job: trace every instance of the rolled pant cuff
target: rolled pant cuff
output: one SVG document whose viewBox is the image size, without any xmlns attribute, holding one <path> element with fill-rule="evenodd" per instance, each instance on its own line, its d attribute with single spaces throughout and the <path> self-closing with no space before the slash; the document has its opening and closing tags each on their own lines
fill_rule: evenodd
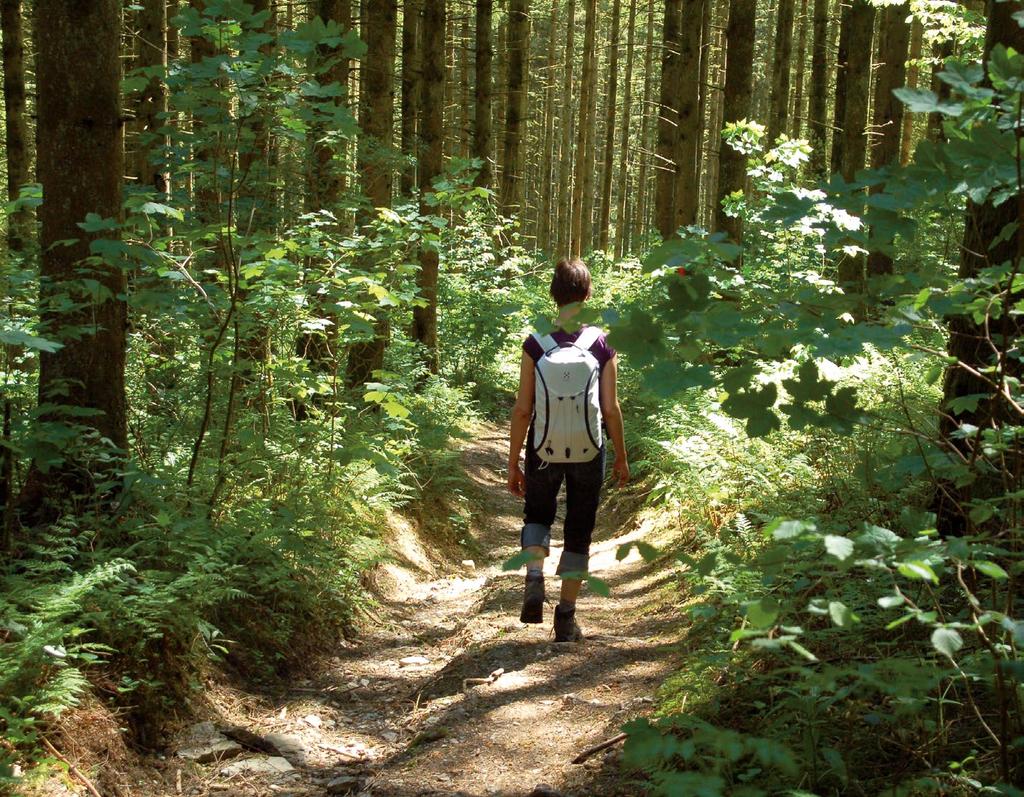
<svg viewBox="0 0 1024 797">
<path fill-rule="evenodd" d="M 529 547 L 536 546 L 544 548 L 546 555 L 550 548 L 551 532 L 550 527 L 537 523 L 525 523 L 521 533 L 521 545 L 524 549 Z"/>
<path fill-rule="evenodd" d="M 572 552 L 563 550 L 556 570 L 556 574 L 560 575 L 564 573 L 587 573 L 589 564 L 589 555 L 587 554 Z"/>
</svg>

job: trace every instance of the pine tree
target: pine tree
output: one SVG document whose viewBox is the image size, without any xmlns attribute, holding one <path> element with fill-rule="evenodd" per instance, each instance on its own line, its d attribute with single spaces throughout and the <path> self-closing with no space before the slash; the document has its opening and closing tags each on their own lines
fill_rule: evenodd
<svg viewBox="0 0 1024 797">
<path fill-rule="evenodd" d="M 663 31 L 663 46 L 659 114 L 657 134 L 657 159 L 655 209 L 657 227 L 663 238 L 670 238 L 675 232 L 675 151 L 677 139 L 678 114 L 676 99 L 681 93 L 679 67 L 679 41 L 683 0 L 665 0 Z"/>
<path fill-rule="evenodd" d="M 810 166 L 811 173 L 820 179 L 826 177 L 827 161 L 826 143 L 827 138 L 828 60 L 828 0 L 814 0 L 813 11 L 812 55 L 810 81 L 810 88 L 808 132 L 809 143 L 811 147 Z"/>
<path fill-rule="evenodd" d="M 491 39 L 492 17 L 492 0 L 476 0 L 475 9 L 475 100 L 472 156 L 481 161 L 481 167 L 475 182 L 476 186 L 491 187 L 493 179 L 492 160 L 492 65 L 493 55 Z"/>
<path fill-rule="evenodd" d="M 753 73 L 756 0 L 730 0 L 727 34 L 726 76 L 723 100 L 723 124 L 735 123 L 750 116 L 753 89 Z M 746 157 L 724 142 L 719 151 L 719 179 L 715 212 L 715 227 L 737 241 L 742 239 L 742 222 L 740 218 L 726 215 L 723 204 L 730 195 L 744 191 L 746 183 Z"/>
<path fill-rule="evenodd" d="M 597 0 L 585 0 L 586 18 L 584 36 L 582 84 L 576 146 L 575 169 L 572 200 L 572 221 L 570 239 L 570 255 L 581 256 L 588 227 L 584 223 L 584 210 L 586 186 L 592 179 L 594 156 L 592 144 L 594 140 L 594 93 L 596 85 L 595 50 L 597 14 Z"/>
<path fill-rule="evenodd" d="M 507 89 L 501 191 L 501 205 L 505 214 L 511 216 L 524 210 L 523 206 L 524 190 L 522 144 L 526 119 L 527 90 L 526 85 L 529 45 L 529 0 L 510 0 L 506 54 L 507 62 Z"/>
<path fill-rule="evenodd" d="M 788 130 L 788 113 L 790 98 L 792 39 L 793 34 L 794 0 L 779 0 L 772 66 L 772 78 L 769 109 L 769 119 L 767 127 L 767 143 L 773 146 L 778 137 Z"/>
</svg>

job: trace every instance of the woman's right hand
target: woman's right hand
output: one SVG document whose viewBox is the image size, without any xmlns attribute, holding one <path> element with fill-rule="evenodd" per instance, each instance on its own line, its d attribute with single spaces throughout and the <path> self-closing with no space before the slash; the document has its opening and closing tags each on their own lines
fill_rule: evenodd
<svg viewBox="0 0 1024 797">
<path fill-rule="evenodd" d="M 509 492 L 519 497 L 524 497 L 526 486 L 525 477 L 518 463 L 518 461 L 509 465 L 508 485 Z"/>
</svg>

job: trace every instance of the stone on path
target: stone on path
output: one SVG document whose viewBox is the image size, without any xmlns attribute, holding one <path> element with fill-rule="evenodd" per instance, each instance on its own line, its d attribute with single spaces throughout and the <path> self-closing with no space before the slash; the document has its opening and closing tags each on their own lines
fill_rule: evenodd
<svg viewBox="0 0 1024 797">
<path fill-rule="evenodd" d="M 414 655 L 402 658 L 399 663 L 403 666 L 424 666 L 430 663 L 429 659 L 420 655 Z"/>
<path fill-rule="evenodd" d="M 282 774 L 291 772 L 295 769 L 284 757 L 270 757 L 266 758 L 247 758 L 222 767 L 220 771 L 221 776 L 232 777 L 239 775 Z"/>
<path fill-rule="evenodd" d="M 206 721 L 196 724 L 190 727 L 184 735 L 182 744 L 177 751 L 177 755 L 181 758 L 201 764 L 206 764 L 233 758 L 243 753 L 243 747 L 235 741 L 228 739 L 218 731 L 213 722 Z"/>
<path fill-rule="evenodd" d="M 301 737 L 282 733 L 272 733 L 263 738 L 278 750 L 279 756 L 297 765 L 304 764 L 310 748 Z"/>
</svg>

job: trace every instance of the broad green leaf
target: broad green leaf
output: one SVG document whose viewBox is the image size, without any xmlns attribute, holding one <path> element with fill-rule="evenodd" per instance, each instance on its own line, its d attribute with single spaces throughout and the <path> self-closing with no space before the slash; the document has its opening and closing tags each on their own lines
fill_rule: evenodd
<svg viewBox="0 0 1024 797">
<path fill-rule="evenodd" d="M 936 628 L 931 635 L 931 642 L 934 648 L 943 655 L 953 660 L 956 654 L 963 646 L 963 640 L 961 636 L 955 629 L 945 628 Z"/>
<path fill-rule="evenodd" d="M 904 576 L 911 579 L 920 580 L 926 580 L 934 583 L 938 583 L 938 578 L 931 566 L 925 562 L 917 560 L 899 563 L 897 567 L 898 571 Z"/>
<path fill-rule="evenodd" d="M 972 563 L 974 568 L 980 572 L 992 578 L 999 580 L 1004 580 L 1008 578 L 1008 574 L 1001 566 L 994 562 L 990 561 L 976 561 Z"/>
<path fill-rule="evenodd" d="M 825 535 L 824 540 L 824 544 L 828 553 L 843 562 L 850 557 L 854 550 L 854 542 L 848 538 L 836 535 Z"/>
</svg>

